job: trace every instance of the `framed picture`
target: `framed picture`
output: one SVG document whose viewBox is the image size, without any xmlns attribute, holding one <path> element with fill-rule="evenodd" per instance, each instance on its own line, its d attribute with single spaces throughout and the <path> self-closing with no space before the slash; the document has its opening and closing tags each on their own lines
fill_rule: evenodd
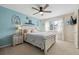
<svg viewBox="0 0 79 59">
<path fill-rule="evenodd" d="M 20 25 L 21 24 L 20 17 L 15 15 L 13 15 L 11 19 L 11 22 L 14 24 Z"/>
</svg>

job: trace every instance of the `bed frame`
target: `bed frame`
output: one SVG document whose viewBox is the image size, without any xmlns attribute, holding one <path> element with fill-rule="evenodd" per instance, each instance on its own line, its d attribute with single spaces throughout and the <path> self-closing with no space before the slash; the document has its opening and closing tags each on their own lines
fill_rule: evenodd
<svg viewBox="0 0 79 59">
<path fill-rule="evenodd" d="M 44 40 L 44 48 L 38 47 L 42 49 L 40 50 L 44 50 L 44 53 L 46 56 L 51 47 L 55 44 L 56 40 L 56 35 L 57 34 L 53 35 L 50 39 Z M 39 46 L 37 46 L 32 43 L 27 41 L 27 38 L 24 38 L 24 41 L 29 43 L 37 47 Z"/>
<path fill-rule="evenodd" d="M 53 38 L 48 40 L 43 41 L 45 42 L 44 45 L 44 53 L 46 56 L 51 47 L 55 44 L 56 40 L 56 35 L 53 35 Z"/>
</svg>

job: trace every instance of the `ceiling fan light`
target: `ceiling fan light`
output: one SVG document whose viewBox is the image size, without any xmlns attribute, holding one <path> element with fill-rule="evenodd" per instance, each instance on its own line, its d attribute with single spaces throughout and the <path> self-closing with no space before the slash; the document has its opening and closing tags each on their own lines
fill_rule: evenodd
<svg viewBox="0 0 79 59">
<path fill-rule="evenodd" d="M 41 14 L 43 14 L 43 12 L 38 13 Z"/>
</svg>

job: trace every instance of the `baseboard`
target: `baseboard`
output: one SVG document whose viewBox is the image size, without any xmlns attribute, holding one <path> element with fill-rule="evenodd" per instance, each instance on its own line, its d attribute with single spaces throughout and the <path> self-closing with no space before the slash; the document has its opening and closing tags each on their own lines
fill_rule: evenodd
<svg viewBox="0 0 79 59">
<path fill-rule="evenodd" d="M 7 47 L 12 45 L 10 44 L 1 46 L 0 47 L 1 48 Z"/>
</svg>

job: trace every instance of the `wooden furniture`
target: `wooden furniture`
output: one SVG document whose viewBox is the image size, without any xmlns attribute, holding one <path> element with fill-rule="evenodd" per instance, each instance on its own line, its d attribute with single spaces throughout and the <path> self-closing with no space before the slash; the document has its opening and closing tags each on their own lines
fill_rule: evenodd
<svg viewBox="0 0 79 59">
<path fill-rule="evenodd" d="M 42 49 L 40 50 L 44 50 L 44 53 L 47 54 L 51 47 L 55 44 L 56 40 L 56 34 L 52 31 L 48 32 L 41 32 L 31 33 L 27 34 L 27 39 L 24 39 L 24 41 L 29 43 L 40 48 Z"/>
<path fill-rule="evenodd" d="M 14 34 L 13 37 L 13 46 L 17 45 L 18 44 L 23 43 L 23 37 L 22 33 L 19 32 L 19 33 Z"/>
</svg>

